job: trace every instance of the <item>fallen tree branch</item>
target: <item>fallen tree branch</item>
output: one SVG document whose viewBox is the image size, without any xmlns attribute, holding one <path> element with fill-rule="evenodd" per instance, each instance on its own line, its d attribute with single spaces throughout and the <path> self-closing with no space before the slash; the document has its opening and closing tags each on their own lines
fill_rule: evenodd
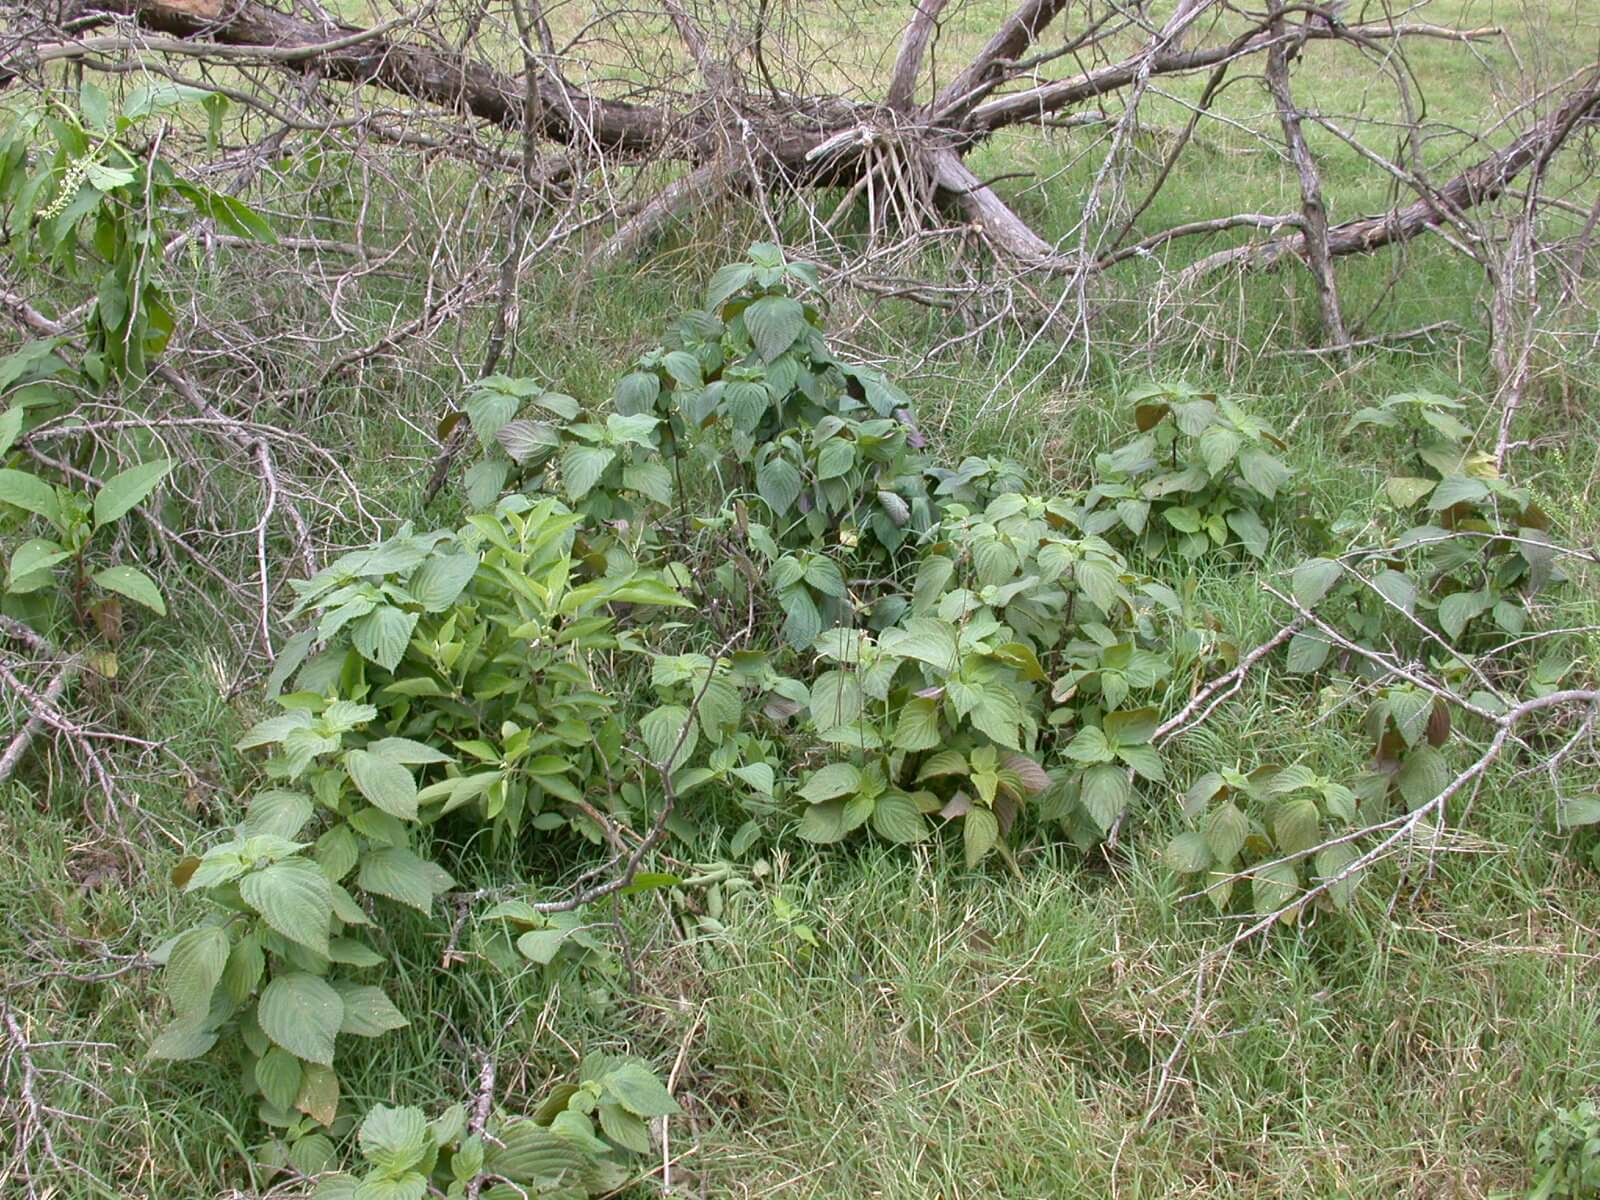
<svg viewBox="0 0 1600 1200">
<path fill-rule="evenodd" d="M 1367 252 L 1406 241 L 1503 194 L 1522 171 L 1556 153 L 1575 129 L 1600 117 L 1600 62 L 1585 79 L 1574 86 L 1556 111 L 1537 122 L 1505 148 L 1492 153 L 1457 174 L 1430 195 L 1381 215 L 1342 222 L 1328 230 L 1328 253 L 1330 257 Z M 1202 259 L 1183 271 L 1185 282 L 1230 266 L 1253 270 L 1271 269 L 1287 256 L 1305 254 L 1305 236 L 1295 235 L 1229 249 Z"/>
</svg>

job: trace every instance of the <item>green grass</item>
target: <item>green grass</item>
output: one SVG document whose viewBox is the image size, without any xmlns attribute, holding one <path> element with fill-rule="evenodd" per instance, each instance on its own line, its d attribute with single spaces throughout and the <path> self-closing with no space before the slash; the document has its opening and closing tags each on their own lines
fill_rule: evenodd
<svg viewBox="0 0 1600 1200">
<path fill-rule="evenodd" d="M 535 971 L 512 977 L 478 965 L 441 973 L 442 924 L 402 921 L 385 933 L 386 983 L 413 1023 L 347 1065 L 351 1109 L 379 1100 L 436 1107 L 471 1096 L 480 1046 L 495 1048 L 505 1107 L 528 1107 L 589 1048 L 624 1048 L 680 1070 L 670 1149 L 688 1193 L 717 1197 L 1478 1197 L 1527 1188 L 1527 1146 L 1551 1109 L 1600 1092 L 1600 897 L 1593 872 L 1551 828 L 1555 794 L 1518 756 L 1499 763 L 1434 862 L 1398 861 L 1376 875 L 1349 918 L 1322 916 L 1226 955 L 1234 923 L 1189 900 L 1158 861 L 1184 783 L 1210 766 L 1302 759 L 1347 777 L 1365 765 L 1358 707 L 1256 675 L 1231 703 L 1173 747 L 1174 788 L 1157 791 L 1112 851 L 1083 857 L 1041 830 L 1020 856 L 1020 880 L 996 865 L 969 872 L 954 845 L 818 852 L 782 834 L 738 862 L 714 923 L 700 891 L 633 899 L 626 910 L 641 987 L 630 995 L 617 968 L 550 990 Z M 143 1045 L 165 1017 L 157 976 L 136 959 L 190 915 L 166 877 L 180 855 L 240 816 L 251 774 L 230 743 L 262 711 L 227 633 L 192 595 L 121 647 L 119 676 L 96 689 L 121 729 L 166 746 L 144 758 L 119 753 L 125 787 L 114 811 L 48 748 L 0 793 L 0 1012 L 5 1089 L 17 1096 L 23 1038 L 60 1166 L 35 1137 L 28 1163 L 58 1196 L 176 1198 L 266 1191 L 272 1179 L 250 1166 L 262 1131 L 221 1058 L 180 1066 L 147 1063 Z M 1119 273 L 1088 358 L 1010 326 L 927 360 L 953 325 L 917 306 L 846 295 L 834 315 L 855 350 L 900 374 L 942 451 L 1010 454 L 1057 488 L 1082 485 L 1095 455 L 1127 434 L 1123 391 L 1151 375 L 1229 388 L 1289 436 L 1307 511 L 1329 517 L 1365 506 L 1388 468 L 1372 444 L 1339 436 L 1349 412 L 1393 391 L 1428 387 L 1473 400 L 1493 444 L 1482 271 L 1442 246 L 1416 245 L 1394 289 L 1389 255 L 1339 264 L 1345 306 L 1373 334 L 1453 319 L 1460 334 L 1361 353 L 1347 365 L 1291 352 L 1314 337 L 1315 298 L 1298 270 L 1227 284 L 1149 342 L 1140 300 L 1155 266 Z M 613 273 L 575 294 L 554 266 L 522 281 L 522 322 L 507 365 L 591 401 L 762 225 L 740 214 L 709 213 L 662 247 L 647 266 Z M 479 307 L 447 333 L 260 419 L 308 422 L 382 514 L 448 525 L 455 501 L 420 510 L 432 428 L 478 355 L 488 320 Z M 1571 311 L 1541 340 L 1541 380 L 1524 413 L 1515 477 L 1537 487 L 1566 537 L 1583 541 L 1600 525 L 1600 367 L 1563 333 L 1587 318 Z M 1143 226 L 1294 203 L 1293 177 L 1242 134 L 1203 125 L 1200 153 L 1176 172 Z M 1048 237 L 1067 234 L 1091 166 L 1073 165 L 1073 135 L 999 137 L 973 158 L 978 175 L 1029 168 L 1040 181 L 1002 186 Z M 1552 82 L 1592 50 L 1596 3 L 1499 6 L 1462 0 L 1426 11 L 1438 23 L 1506 23 Z M 1425 43 L 1411 52 L 1440 123 L 1477 121 L 1509 57 Z M 1273 633 L 1284 615 L 1248 575 L 1214 565 L 1195 570 L 1197 597 L 1241 648 Z M 1389 189 L 1333 143 L 1317 138 L 1337 219 L 1393 204 Z M 235 286 L 251 260 L 226 254 L 200 291 L 220 311 L 269 329 L 284 285 L 267 281 L 253 316 Z M 1300 74 L 1316 104 L 1337 112 L 1358 100 L 1369 76 L 1311 46 Z M 416 313 L 416 280 L 378 277 L 362 286 L 349 312 L 367 330 Z M 1551 624 L 1600 625 L 1593 572 L 1571 586 Z M 377 181 L 373 206 L 396 231 L 433 219 L 402 207 L 402 183 Z M 1000 4 L 970 5 L 939 61 L 957 63 Z M 318 513 L 318 534 L 335 546 L 364 537 L 348 510 Z M 1262 126 L 1262 92 L 1241 85 L 1223 111 Z M 315 355 L 284 347 L 288 387 L 320 378 Z M 884 31 L 877 6 L 837 7 L 838 28 Z M 442 166 L 424 177 L 439 196 L 485 203 Z M 1271 567 L 1285 569 L 1303 548 L 1286 522 Z M 14 1151 L 0 1171 L 0 1195 L 26 1195 Z M 1568 640 L 1592 677 L 1600 643 L 1592 631 Z M 1147 120 L 1159 130 L 1183 120 L 1178 105 L 1153 99 Z M 172 592 L 211 585 L 175 566 Z M 917 265 L 929 274 L 952 264 L 935 253 Z M 226 511 L 225 480 L 205 494 Z"/>
</svg>

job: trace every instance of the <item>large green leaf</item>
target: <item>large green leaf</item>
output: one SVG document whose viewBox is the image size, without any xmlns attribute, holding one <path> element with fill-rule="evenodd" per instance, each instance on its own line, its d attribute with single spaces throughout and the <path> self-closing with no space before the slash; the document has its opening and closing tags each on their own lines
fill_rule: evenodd
<svg viewBox="0 0 1600 1200">
<path fill-rule="evenodd" d="M 409 580 L 407 588 L 427 613 L 443 612 L 455 603 L 472 578 L 479 564 L 479 556 L 466 550 L 453 553 L 432 555 L 419 566 Z"/>
<path fill-rule="evenodd" d="M 1494 606 L 1495 602 L 1493 594 L 1486 590 L 1468 592 L 1456 592 L 1446 596 L 1440 601 L 1438 612 L 1440 626 L 1451 639 L 1458 639 L 1469 622 Z"/>
<path fill-rule="evenodd" d="M 251 799 L 245 820 L 238 826 L 240 835 L 246 837 L 265 834 L 290 840 L 294 839 L 314 814 L 313 801 L 306 795 L 281 789 L 268 789 L 258 793 Z"/>
<path fill-rule="evenodd" d="M 954 673 L 958 665 L 958 631 L 954 625 L 934 618 L 914 617 L 907 621 L 904 628 L 891 628 L 884 631 L 880 639 L 880 646 L 884 652 L 900 657 L 913 659 L 927 664 L 943 675 Z"/>
<path fill-rule="evenodd" d="M 800 797 L 810 803 L 815 804 L 853 794 L 861 784 L 861 773 L 859 768 L 849 763 L 832 763 L 813 773 L 799 791 Z"/>
<path fill-rule="evenodd" d="M 755 301 L 744 310 L 743 317 L 752 342 L 763 359 L 770 362 L 786 351 L 806 327 L 803 304 L 793 298 L 782 296 L 767 296 Z"/>
<path fill-rule="evenodd" d="M 753 277 L 755 268 L 748 263 L 730 263 L 719 268 L 714 274 L 708 287 L 706 298 L 706 309 L 714 311 L 718 310 L 728 298 L 749 284 Z"/>
<path fill-rule="evenodd" d="M 430 1153 L 435 1145 L 425 1116 L 419 1109 L 378 1104 L 371 1109 L 363 1120 L 358 1137 L 361 1153 L 374 1165 L 388 1175 L 398 1175 L 417 1167 Z"/>
<path fill-rule="evenodd" d="M 1102 833 L 1107 833 L 1132 802 L 1133 791 L 1125 770 L 1118 766 L 1104 764 L 1088 768 L 1084 773 L 1080 787 L 1080 800 L 1088 814 Z"/>
<path fill-rule="evenodd" d="M 99 586 L 127 597 L 163 616 L 167 610 L 159 588 L 146 574 L 134 567 L 123 565 L 117 565 L 97 571 L 91 578 Z"/>
<path fill-rule="evenodd" d="M 1255 490 L 1269 500 L 1273 499 L 1277 491 L 1290 479 L 1290 471 L 1278 459 L 1254 446 L 1241 452 L 1238 458 L 1238 465 L 1247 483 Z"/>
<path fill-rule="evenodd" d="M 1453 476 L 1440 482 L 1431 496 L 1428 506 L 1432 511 L 1439 511 L 1450 508 L 1461 503 L 1473 503 L 1487 498 L 1489 494 L 1489 487 L 1483 480 L 1471 477 Z"/>
<path fill-rule="evenodd" d="M 1252 897 L 1255 912 L 1260 916 L 1266 916 L 1289 906 L 1301 889 L 1295 866 L 1289 863 L 1278 863 L 1258 869 L 1251 877 Z"/>
<path fill-rule="evenodd" d="M 562 456 L 562 481 L 567 497 L 575 501 L 583 499 L 594 488 L 616 457 L 616 451 L 608 448 L 575 444 L 567 447 Z"/>
<path fill-rule="evenodd" d="M 343 1016 L 339 1032 L 369 1038 L 379 1036 L 385 1032 L 407 1026 L 409 1022 L 392 1003 L 382 989 L 374 986 L 353 984 L 346 981 L 335 981 L 334 986 L 343 1004 Z"/>
<path fill-rule="evenodd" d="M 670 1116 L 679 1112 L 680 1108 L 657 1077 L 647 1068 L 639 1063 L 628 1062 L 606 1074 L 601 1081 L 605 1089 L 627 1110 L 640 1117 Z"/>
<path fill-rule="evenodd" d="M 1203 833 L 1216 861 L 1224 865 L 1231 864 L 1243 846 L 1249 831 L 1249 823 L 1247 817 L 1234 803 L 1228 802 L 1217 807 L 1206 819 L 1203 825 Z"/>
<path fill-rule="evenodd" d="M 1316 556 L 1299 564 L 1293 570 L 1291 576 L 1291 590 L 1296 601 L 1305 608 L 1312 608 L 1324 598 L 1343 573 L 1339 561 Z"/>
<path fill-rule="evenodd" d="M 54 488 L 43 480 L 31 474 L 15 469 L 0 469 L 0 502 L 8 503 L 40 516 L 59 527 L 61 521 L 59 503 Z"/>
<path fill-rule="evenodd" d="M 1288 801 L 1280 805 L 1273 818 L 1273 831 L 1281 853 L 1287 855 L 1297 854 L 1309 850 L 1321 840 L 1319 809 L 1313 799 L 1303 798 Z"/>
<path fill-rule="evenodd" d="M 257 1020 L 263 1032 L 277 1045 L 304 1060 L 331 1067 L 335 1039 L 343 1019 L 343 1004 L 338 994 L 328 982 L 309 973 L 295 972 L 274 978 L 263 991 L 257 1009 Z"/>
<path fill-rule="evenodd" d="M 412 772 L 402 764 L 369 751 L 357 749 L 345 754 L 344 762 L 352 780 L 363 796 L 376 807 L 402 820 L 416 820 L 418 807 L 417 788 Z"/>
<path fill-rule="evenodd" d="M 435 864 L 423 860 L 409 850 L 401 847 L 387 847 L 367 852 L 361 857 L 356 883 L 363 890 L 392 899 L 424 912 L 431 910 L 433 897 L 449 889 L 454 882 L 449 875 Z"/>
<path fill-rule="evenodd" d="M 240 881 L 240 893 L 245 902 L 257 911 L 272 929 L 293 941 L 325 956 L 328 948 L 328 930 L 333 901 L 330 882 L 319 866 L 308 859 L 289 858 L 247 875 Z"/>
<path fill-rule="evenodd" d="M 0 455 L 4 455 L 12 446 L 22 427 L 25 411 L 21 406 L 14 405 L 0 415 Z"/>
<path fill-rule="evenodd" d="M 1419 746 L 1408 751 L 1396 777 L 1396 782 L 1402 796 L 1413 811 L 1439 796 L 1453 779 L 1445 756 L 1431 746 Z"/>
<path fill-rule="evenodd" d="M 352 644 L 363 657 L 389 671 L 395 670 L 404 654 L 420 615 L 389 605 L 380 605 L 351 624 Z"/>
<path fill-rule="evenodd" d="M 162 978 L 178 1021 L 193 1024 L 200 1022 L 209 1011 L 214 991 L 221 980 L 228 960 L 230 945 L 226 932 L 216 926 L 188 930 L 173 943 Z"/>
<path fill-rule="evenodd" d="M 896 716 L 892 745 L 898 749 L 912 751 L 931 750 L 941 744 L 942 738 L 939 701 L 931 698 L 911 697 L 900 709 Z"/>
<path fill-rule="evenodd" d="M 873 809 L 871 820 L 872 827 L 879 835 L 893 842 L 908 843 L 919 841 L 927 836 L 928 828 L 926 820 L 913 799 L 903 793 L 891 792 L 878 798 Z"/>
<path fill-rule="evenodd" d="M 209 1051 L 218 1039 L 218 1033 L 193 1021 L 178 1019 L 169 1024 L 153 1039 L 148 1053 L 151 1058 L 173 1060 L 187 1060 L 197 1058 Z"/>
<path fill-rule="evenodd" d="M 258 937 L 253 932 L 243 936 L 231 949 L 221 982 L 232 1000 L 240 1004 L 253 995 L 265 972 L 265 956 Z"/>
<path fill-rule="evenodd" d="M 661 387 L 659 376 L 649 372 L 635 371 L 623 377 L 616 389 L 614 400 L 615 411 L 626 415 L 653 412 Z"/>
<path fill-rule="evenodd" d="M 34 537 L 22 543 L 12 555 L 9 570 L 8 590 L 14 593 L 22 593 L 36 590 L 48 584 L 51 580 L 50 569 L 71 556 L 70 552 L 60 547 L 56 542 Z"/>
<path fill-rule="evenodd" d="M 1212 860 L 1211 850 L 1204 835 L 1196 830 L 1179 834 L 1169 842 L 1164 852 L 1164 858 L 1170 869 L 1181 874 L 1188 874 L 1208 869 Z"/>
<path fill-rule="evenodd" d="M 645 743 L 651 764 L 662 770 L 675 771 L 687 762 L 698 742 L 697 728 L 691 723 L 689 710 L 682 705 L 663 705 L 646 714 L 639 723 L 639 732 Z"/>
<path fill-rule="evenodd" d="M 94 498 L 94 522 L 97 529 L 116 521 L 137 505 L 143 502 L 172 469 L 172 460 L 160 459 L 135 466 L 110 477 Z"/>
<path fill-rule="evenodd" d="M 1291 673 L 1304 674 L 1316 671 L 1325 663 L 1332 650 L 1332 645 L 1321 633 L 1301 630 L 1291 638 L 1287 658 L 1287 670 Z"/>
<path fill-rule="evenodd" d="M 968 868 L 972 868 L 993 849 L 999 838 L 999 827 L 997 818 L 993 812 L 987 808 L 975 805 L 966 812 L 962 820 L 963 843 L 965 862 Z"/>
<path fill-rule="evenodd" d="M 485 1164 L 486 1170 L 521 1185 L 557 1184 L 578 1177 L 591 1162 L 591 1152 L 578 1142 L 528 1120 L 514 1120 L 506 1123 L 499 1131 L 497 1141 L 489 1147 Z"/>
<path fill-rule="evenodd" d="M 840 841 L 848 831 L 845 814 L 845 804 L 841 799 L 811 805 L 803 812 L 799 827 L 799 836 L 808 841 L 825 844 Z"/>
<path fill-rule="evenodd" d="M 756 472 L 756 484 L 758 493 L 776 515 L 781 516 L 787 513 L 799 497 L 802 485 L 801 476 L 793 464 L 780 456 L 769 459 Z"/>
<path fill-rule="evenodd" d="M 281 1109 L 292 1110 L 301 1087 L 303 1074 L 300 1061 L 292 1054 L 280 1047 L 273 1046 L 255 1062 L 254 1069 L 255 1080 L 268 1102 Z"/>
</svg>

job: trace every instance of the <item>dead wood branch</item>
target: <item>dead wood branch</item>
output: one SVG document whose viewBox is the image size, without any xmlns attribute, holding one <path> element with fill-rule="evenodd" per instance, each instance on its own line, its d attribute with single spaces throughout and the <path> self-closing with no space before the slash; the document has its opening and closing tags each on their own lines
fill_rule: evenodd
<svg viewBox="0 0 1600 1200">
<path fill-rule="evenodd" d="M 1300 112 L 1292 95 L 1289 67 L 1291 50 L 1297 48 L 1284 36 L 1287 32 L 1282 0 L 1273 0 L 1271 26 L 1274 42 L 1268 53 L 1265 76 L 1268 89 L 1272 96 L 1287 147 L 1297 171 L 1301 196 L 1301 227 L 1306 259 L 1317 291 L 1325 342 L 1340 345 L 1349 340 L 1341 310 L 1328 242 L 1328 213 L 1323 197 L 1320 173 L 1304 136 Z"/>
<path fill-rule="evenodd" d="M 1525 169 L 1556 154 L 1575 130 L 1600 118 L 1600 63 L 1573 86 L 1556 111 L 1537 122 L 1506 147 L 1488 155 L 1462 171 L 1429 195 L 1380 215 L 1352 220 L 1330 227 L 1328 234 L 1328 255 L 1332 257 L 1372 251 L 1407 241 L 1502 195 Z M 1271 268 L 1288 256 L 1306 253 L 1303 234 L 1245 245 L 1210 256 L 1185 269 L 1189 280 L 1229 266 L 1255 270 Z"/>
</svg>

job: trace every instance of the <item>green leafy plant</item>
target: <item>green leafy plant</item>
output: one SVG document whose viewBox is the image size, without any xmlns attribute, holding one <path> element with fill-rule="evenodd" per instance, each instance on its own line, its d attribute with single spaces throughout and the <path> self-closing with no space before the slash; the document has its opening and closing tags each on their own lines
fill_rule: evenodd
<svg viewBox="0 0 1600 1200">
<path fill-rule="evenodd" d="M 1268 550 L 1270 509 L 1293 476 L 1277 454 L 1287 447 L 1265 422 L 1248 414 L 1235 400 L 1172 383 L 1150 385 L 1132 393 L 1138 436 L 1116 450 L 1096 457 L 1096 481 L 1085 497 L 1083 527 L 1088 532 L 1126 541 L 1154 561 L 1170 550 L 1185 559 L 1195 559 L 1215 550 L 1237 545 L 1253 558 L 1264 559 Z"/>
<path fill-rule="evenodd" d="M 623 733 L 612 697 L 595 685 L 596 658 L 640 648 L 606 610 L 615 605 L 683 607 L 686 603 L 658 572 L 620 564 L 615 572 L 588 579 L 573 555 L 582 518 L 553 498 L 514 496 L 502 500 L 493 513 L 474 514 L 459 531 L 416 535 L 406 531 L 370 550 L 346 555 L 300 587 L 299 612 L 316 615 L 316 623 L 284 648 L 273 683 L 340 694 L 376 707 L 382 726 L 394 736 L 453 747 L 456 754 L 437 779 L 420 790 L 413 801 L 436 818 L 466 808 L 494 826 L 496 837 L 516 837 L 525 824 L 542 831 L 569 823 L 593 837 L 600 836 L 584 799 L 620 772 Z M 620 803 L 620 794 L 599 796 L 602 806 Z"/>
<path fill-rule="evenodd" d="M 530 1118 L 491 1116 L 474 1132 L 463 1105 L 452 1106 L 431 1121 L 417 1108 L 376 1105 L 362 1118 L 357 1141 L 366 1166 L 360 1175 L 337 1173 L 323 1177 L 314 1194 L 317 1200 L 417 1200 L 429 1194 L 459 1200 L 472 1193 L 488 1200 L 521 1200 L 529 1195 L 590 1196 L 614 1191 L 626 1181 L 628 1157 L 650 1151 L 648 1119 L 676 1114 L 680 1109 L 651 1069 L 638 1059 L 593 1055 L 583 1061 L 578 1082 L 558 1085 Z"/>
<path fill-rule="evenodd" d="M 1228 908 L 1236 893 L 1237 878 L 1249 880 L 1249 905 L 1261 917 L 1282 911 L 1284 920 L 1295 921 L 1302 911 L 1295 898 L 1308 886 L 1326 884 L 1318 897 L 1319 905 L 1343 911 L 1349 904 L 1362 872 L 1348 870 L 1360 853 L 1348 836 L 1368 825 L 1357 792 L 1298 763 L 1287 767 L 1262 766 L 1247 773 L 1236 769 L 1204 773 L 1188 788 L 1182 809 L 1189 829 L 1173 838 L 1165 849 L 1166 864 L 1179 875 L 1194 877 L 1218 911 Z"/>
<path fill-rule="evenodd" d="M 224 1036 L 243 1064 L 247 1090 L 261 1098 L 257 1113 L 269 1127 L 292 1128 L 305 1116 L 326 1127 L 337 1117 L 340 1089 L 334 1062 L 336 1040 L 343 1035 L 370 1038 L 409 1024 L 380 987 L 363 981 L 363 974 L 384 961 L 358 931 L 375 923 L 344 882 L 369 897 L 391 900 L 427 913 L 436 896 L 454 884 L 449 874 L 411 848 L 417 817 L 414 765 L 442 762 L 447 756 L 418 742 L 369 736 L 376 708 L 304 693 L 287 699 L 287 711 L 254 727 L 240 748 L 272 747 L 266 773 L 279 786 L 258 791 L 232 838 L 180 863 L 172 876 L 178 886 L 209 901 L 206 917 L 158 951 L 174 1017 L 153 1041 L 150 1053 L 155 1058 L 188 1059 L 204 1055 Z M 320 835 L 306 833 L 321 809 Z"/>
<path fill-rule="evenodd" d="M 85 375 L 100 387 L 122 374 L 141 375 L 171 337 L 177 311 L 161 273 L 165 255 L 150 250 L 164 243 L 164 230 L 175 209 L 185 209 L 190 219 L 208 219 L 240 237 L 274 241 L 270 223 L 239 199 L 178 176 L 161 156 L 144 152 L 134 145 L 145 124 L 165 119 L 174 109 L 194 104 L 208 113 L 214 136 L 227 100 L 216 92 L 162 80 L 130 90 L 118 106 L 92 82 L 83 82 L 76 107 L 54 101 L 19 112 L 0 136 L 0 199 L 8 215 L 8 250 L 17 266 L 44 262 L 85 286 L 94 297 L 87 321 L 88 348 L 80 364 Z"/>
<path fill-rule="evenodd" d="M 1292 595 L 1301 606 L 1316 608 L 1363 646 L 1378 647 L 1387 641 L 1409 649 L 1419 644 L 1419 632 L 1432 630 L 1446 648 L 1472 654 L 1525 635 L 1536 625 L 1532 607 L 1544 589 L 1565 581 L 1549 532 L 1550 520 L 1529 490 L 1502 480 L 1489 456 L 1469 449 L 1470 428 L 1455 417 L 1462 404 L 1428 393 L 1406 393 L 1357 412 L 1346 431 L 1391 430 L 1401 436 L 1410 472 L 1384 480 L 1382 521 L 1391 531 L 1378 547 L 1306 560 L 1294 568 Z M 1321 669 L 1333 645 L 1321 632 L 1307 630 L 1290 643 L 1289 670 L 1304 673 Z"/>
<path fill-rule="evenodd" d="M 10 553 L 5 591 L 12 596 L 33 593 L 56 585 L 62 570 L 69 576 L 62 587 L 80 624 L 86 623 L 93 607 L 105 608 L 104 593 L 115 593 L 165 616 L 166 606 L 159 587 L 143 570 L 125 563 L 96 564 L 105 560 L 95 544 L 111 538 L 124 515 L 146 500 L 172 469 L 171 460 L 159 459 L 134 465 L 113 475 L 92 494 L 56 485 L 31 472 L 12 467 L 0 468 L 0 512 L 5 505 L 43 520 L 53 536 L 26 538 Z M 0 457 L 8 451 L 22 428 L 24 409 L 13 406 L 0 415 Z M 118 623 L 114 614 L 103 614 L 103 623 Z"/>
<path fill-rule="evenodd" d="M 1572 1108 L 1556 1110 L 1551 1122 L 1540 1131 L 1535 1140 L 1532 1158 L 1536 1179 L 1525 1200 L 1589 1200 L 1600 1195 L 1600 1111 L 1593 1102 L 1585 1101 Z"/>
</svg>

